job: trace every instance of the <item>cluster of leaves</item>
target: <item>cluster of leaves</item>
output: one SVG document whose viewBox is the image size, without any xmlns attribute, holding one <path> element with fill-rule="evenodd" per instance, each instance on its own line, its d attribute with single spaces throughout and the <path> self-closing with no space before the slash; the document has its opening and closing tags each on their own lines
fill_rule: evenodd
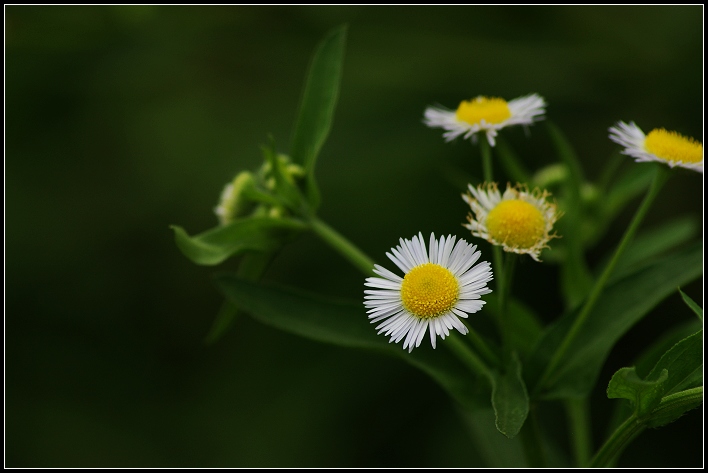
<svg viewBox="0 0 708 473">
<path fill-rule="evenodd" d="M 455 344 L 467 342 L 454 333 L 446 343 L 452 350 L 435 350 L 424 346 L 409 353 L 375 333 L 366 318 L 361 301 L 344 303 L 289 287 L 259 283 L 259 278 L 277 250 L 303 231 L 317 230 L 320 225 L 316 212 L 320 198 L 314 175 L 316 159 L 329 131 L 338 94 L 346 32 L 344 27 L 332 31 L 320 44 L 311 63 L 289 156 L 279 155 L 272 146 L 263 149 L 264 167 L 241 188 L 239 196 L 250 204 L 240 207 L 233 221 L 192 237 L 180 227 L 173 226 L 176 243 L 185 256 L 199 265 L 217 265 L 229 258 L 241 256 L 238 272 L 217 274 L 215 281 L 228 303 L 218 316 L 208 339 L 215 340 L 228 326 L 236 310 L 242 310 L 263 324 L 320 342 L 373 351 L 400 358 L 429 375 L 472 416 L 493 410 L 497 429 L 510 439 L 520 433 L 533 403 L 549 400 L 585 399 L 598 382 L 599 373 L 612 349 L 621 337 L 672 292 L 702 275 L 702 243 L 692 241 L 698 224 L 681 218 L 638 236 L 616 266 L 601 296 L 561 360 L 539 384 L 545 369 L 570 330 L 605 263 L 589 269 L 585 260 L 586 252 L 601 239 L 614 217 L 647 188 L 658 168 L 652 165 L 636 166 L 618 178 L 612 165 L 596 183 L 587 182 L 571 145 L 555 125 L 546 125 L 558 153 L 560 163 L 531 175 L 501 139 L 496 151 L 509 176 L 517 180 L 552 188 L 565 215 L 557 228 L 563 237 L 545 257 L 548 262 L 559 266 L 566 311 L 546 327 L 534 311 L 511 298 L 506 307 L 511 333 L 507 334 L 514 353 L 503 365 L 492 365 L 491 376 L 482 375 L 455 352 Z M 701 320 L 649 350 L 636 367 L 619 369 L 609 384 L 608 397 L 629 399 L 632 408 L 615 434 L 623 438 L 597 454 L 594 465 L 607 465 L 642 428 L 662 426 L 702 403 L 702 311 L 683 294 Z M 492 318 L 499 312 L 499 301 L 492 293 L 483 312 Z"/>
</svg>

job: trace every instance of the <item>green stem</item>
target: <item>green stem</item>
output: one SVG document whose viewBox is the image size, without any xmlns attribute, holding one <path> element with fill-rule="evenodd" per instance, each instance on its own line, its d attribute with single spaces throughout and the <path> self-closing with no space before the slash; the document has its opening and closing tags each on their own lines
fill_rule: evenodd
<svg viewBox="0 0 708 473">
<path fill-rule="evenodd" d="M 445 345 L 453 351 L 464 364 L 477 374 L 486 377 L 492 383 L 492 373 L 488 366 L 478 357 L 462 339 L 452 332 L 451 335 L 446 339 Z"/>
<path fill-rule="evenodd" d="M 487 362 L 494 366 L 500 366 L 501 362 L 499 358 L 495 352 L 491 349 L 480 335 L 466 324 L 465 325 L 469 331 L 468 335 L 470 340 L 474 346 L 477 351 L 480 352 Z"/>
<path fill-rule="evenodd" d="M 486 136 L 480 136 L 480 149 L 482 161 L 483 171 L 483 176 L 485 181 L 489 183 L 493 181 L 493 172 L 491 156 L 491 147 L 488 142 Z"/>
<path fill-rule="evenodd" d="M 497 298 L 498 304 L 497 324 L 503 348 L 507 346 L 506 339 L 508 338 L 503 321 L 504 321 L 504 316 L 503 314 L 505 305 L 504 298 L 504 281 L 505 281 L 503 252 L 502 247 L 496 245 L 492 245 L 493 259 L 494 263 L 493 268 L 493 274 L 496 285 Z"/>
<path fill-rule="evenodd" d="M 588 465 L 592 449 L 592 445 L 590 424 L 589 407 L 587 398 L 580 399 L 569 399 L 564 402 L 569 423 L 569 436 L 571 440 L 576 462 L 576 467 L 584 468 Z"/>
<path fill-rule="evenodd" d="M 612 435 L 601 448 L 589 464 L 590 467 L 606 467 L 616 456 L 620 454 L 625 447 L 638 435 L 647 427 L 637 419 L 636 416 L 633 415 L 618 427 Z"/>
<path fill-rule="evenodd" d="M 500 276 L 499 293 L 499 316 L 503 346 L 504 357 L 506 360 L 508 355 L 512 350 L 510 341 L 511 329 L 508 311 L 509 295 L 511 291 L 511 287 L 516 258 L 516 254 L 507 252 L 503 257 L 503 271 Z M 500 250 L 500 247 L 495 247 Z"/>
<path fill-rule="evenodd" d="M 316 217 L 312 217 L 309 222 L 311 229 L 322 239 L 341 254 L 355 266 L 362 271 L 365 275 L 369 276 L 376 275 L 373 272 L 374 262 L 366 255 L 348 240 L 332 228 Z"/>
<path fill-rule="evenodd" d="M 629 444 L 635 438 L 648 427 L 658 427 L 676 419 L 688 409 L 699 406 L 703 399 L 703 386 L 694 388 L 669 395 L 663 398 L 658 406 L 649 415 L 641 419 L 634 414 L 616 429 L 600 449 L 590 463 L 589 467 L 608 467 Z"/>
<path fill-rule="evenodd" d="M 669 176 L 668 170 L 657 167 L 652 183 L 634 217 L 626 231 L 611 260 L 595 283 L 589 296 L 563 341 L 554 354 L 534 389 L 534 395 L 543 389 L 553 373 L 565 356 L 567 351 L 587 319 L 604 288 L 618 261 L 633 237 L 661 188 Z"/>
</svg>

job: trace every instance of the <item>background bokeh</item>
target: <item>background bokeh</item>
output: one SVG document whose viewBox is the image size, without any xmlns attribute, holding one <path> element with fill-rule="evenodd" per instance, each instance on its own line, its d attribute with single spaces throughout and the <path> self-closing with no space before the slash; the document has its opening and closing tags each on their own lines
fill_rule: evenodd
<svg viewBox="0 0 708 473">
<path fill-rule="evenodd" d="M 11 467 L 430 467 L 483 466 L 453 402 L 428 377 L 396 359 L 311 342 L 267 327 L 243 316 L 215 346 L 202 343 L 222 300 L 210 278 L 215 269 L 192 265 L 175 247 L 169 224 L 180 224 L 193 234 L 215 226 L 214 207 L 224 184 L 239 171 L 260 166 L 260 147 L 272 135 L 279 150 L 286 153 L 308 62 L 318 41 L 334 26 L 349 24 L 341 94 L 330 137 L 322 150 L 317 171 L 323 198 L 320 216 L 380 262 L 399 238 L 425 232 L 466 234 L 461 225 L 467 212 L 459 183 L 479 175 L 478 150 L 465 141 L 444 144 L 440 132 L 422 125 L 422 112 L 428 104 L 455 107 L 460 100 L 481 94 L 512 98 L 535 92 L 548 99 L 548 116 L 574 143 L 589 179 L 595 178 L 616 146 L 607 138 L 607 128 L 618 120 L 635 121 L 645 130 L 663 126 L 703 140 L 703 6 L 621 7 L 424 6 L 209 6 L 5 6 L 5 32 L 5 224 L 5 465 Z M 359 272 L 309 233 L 281 252 L 264 279 L 360 301 L 364 282 Z M 642 434 L 625 453 L 619 466 L 702 466 L 702 413 L 695 410 L 669 426 Z M 677 295 L 669 298 L 625 337 L 609 359 L 593 400 L 596 443 L 603 437 L 608 411 L 618 402 L 603 395 L 608 378 L 669 327 L 692 316 Z M 702 222 L 702 175 L 678 171 L 664 189 L 644 226 L 691 214 Z M 555 267 L 530 262 L 519 265 L 514 292 L 551 322 L 560 311 Z M 504 130 L 504 136 L 533 170 L 556 160 L 545 130 L 537 124 L 526 137 L 521 128 Z M 592 255 L 598 257 L 618 240 L 634 203 Z M 702 305 L 702 280 L 683 289 Z"/>
</svg>

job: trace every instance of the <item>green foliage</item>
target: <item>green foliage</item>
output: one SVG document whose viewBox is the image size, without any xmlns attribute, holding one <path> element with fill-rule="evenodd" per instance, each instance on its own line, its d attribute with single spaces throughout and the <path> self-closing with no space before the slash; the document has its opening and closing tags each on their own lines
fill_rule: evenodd
<svg viewBox="0 0 708 473">
<path fill-rule="evenodd" d="M 601 367 L 617 340 L 677 287 L 693 280 L 702 273 L 702 244 L 696 243 L 685 249 L 677 251 L 656 261 L 649 262 L 638 268 L 629 276 L 607 287 L 591 313 L 578 337 L 571 346 L 553 376 L 550 384 L 541 396 L 546 399 L 560 399 L 566 397 L 585 397 L 595 384 Z M 531 386 L 535 386 L 534 380 L 546 365 L 572 324 L 579 311 L 575 310 L 567 314 L 549 326 L 537 346 L 536 350 L 529 361 L 527 377 Z"/>
<path fill-rule="evenodd" d="M 222 274 L 216 277 L 217 284 L 227 298 L 261 323 L 307 338 L 344 347 L 370 350 L 380 353 L 399 357 L 429 375 L 455 399 L 467 409 L 475 410 L 489 404 L 489 385 L 485 379 L 471 374 L 459 360 L 444 349 L 421 348 L 409 353 L 398 345 L 388 343 L 385 338 L 378 335 L 365 317 L 362 304 L 334 301 L 291 288 L 273 287 L 242 280 L 231 274 Z"/>
<path fill-rule="evenodd" d="M 703 318 L 703 312 L 701 307 L 692 299 L 679 289 L 681 296 L 684 301 L 688 306 L 698 317 L 702 322 Z"/>
<path fill-rule="evenodd" d="M 299 232 L 307 228 L 302 222 L 289 218 L 267 217 L 247 217 L 233 222 L 227 225 L 215 228 L 194 236 L 190 237 L 183 228 L 175 225 L 171 226 L 175 236 L 175 242 L 184 255 L 196 264 L 203 265 L 216 265 L 231 257 L 251 251 L 262 252 L 277 249 Z"/>
<path fill-rule="evenodd" d="M 318 208 L 320 196 L 314 175 L 315 164 L 319 153 L 329 133 L 339 92 L 347 29 L 345 25 L 333 30 L 322 40 L 313 57 L 308 76 L 303 92 L 298 117 L 294 131 L 291 149 L 291 155 L 294 162 L 303 166 L 307 174 L 307 194 L 310 206 L 314 208 Z"/>
<path fill-rule="evenodd" d="M 492 396 L 491 400 L 495 413 L 496 419 L 495 423 L 497 430 L 509 438 L 514 438 L 519 432 L 524 423 L 529 412 L 529 397 L 521 373 L 522 368 L 517 356 L 513 354 L 502 373 L 495 373 L 493 380 Z"/>
<path fill-rule="evenodd" d="M 228 258 L 245 254 L 236 273 L 219 273 L 214 280 L 226 299 L 206 340 L 218 340 L 241 310 L 265 325 L 315 341 L 397 357 L 426 373 L 459 404 L 466 419 L 494 417 L 494 426 L 501 436 L 489 440 L 475 429 L 478 447 L 493 464 L 505 463 L 492 451 L 516 451 L 519 443 L 507 443 L 522 433 L 525 458 L 511 461 L 512 465 L 545 465 L 546 450 L 558 448 L 534 425 L 523 430 L 533 403 L 562 399 L 578 413 L 586 412 L 583 404 L 599 381 L 598 377 L 611 351 L 625 334 L 679 286 L 692 282 L 702 274 L 702 245 L 694 240 L 698 226 L 694 219 L 680 217 L 633 236 L 669 173 L 658 165 L 633 166 L 623 173 L 617 154 L 608 162 L 606 171 L 595 184 L 586 180 L 579 157 L 560 128 L 548 120 L 545 125 L 559 161 L 532 173 L 508 143 L 499 136 L 496 153 L 507 175 L 515 181 L 553 190 L 562 216 L 554 228 L 561 236 L 544 255 L 559 268 L 559 282 L 564 314 L 545 324 L 537 312 L 509 295 L 513 265 L 496 269 L 497 291 L 484 299 L 495 328 L 486 327 L 482 335 L 473 330 L 466 340 L 453 332 L 444 343 L 444 349 L 421 346 L 409 353 L 374 332 L 361 303 L 334 300 L 294 288 L 258 282 L 274 255 L 296 235 L 309 229 L 366 275 L 371 275 L 374 262 L 353 244 L 315 215 L 321 199 L 315 177 L 315 164 L 331 128 L 341 78 L 346 30 L 345 26 L 332 30 L 317 47 L 306 79 L 289 156 L 278 153 L 273 142 L 262 148 L 264 164 L 256 174 L 243 172 L 234 179 L 233 221 L 191 238 L 181 227 L 173 226 L 177 245 L 193 263 L 216 265 Z M 634 367 L 617 370 L 608 385 L 607 397 L 627 399 L 633 408 L 629 419 L 620 425 L 593 459 L 594 466 L 607 466 L 643 428 L 665 426 L 702 402 L 702 331 L 681 340 L 659 357 L 665 345 L 654 343 L 652 355 L 656 361 L 648 373 Z M 616 250 L 591 268 L 587 261 L 588 251 L 605 237 L 614 220 L 643 192 L 647 194 Z M 575 447 L 578 464 L 586 465 L 590 453 L 589 432 L 580 432 Z M 492 176 L 491 147 L 482 141 L 483 171 L 488 180 Z M 681 291 L 685 302 L 702 320 L 702 310 Z M 500 247 L 493 247 L 495 264 L 502 262 Z M 587 414 L 571 416 L 571 422 L 583 424 Z"/>
</svg>

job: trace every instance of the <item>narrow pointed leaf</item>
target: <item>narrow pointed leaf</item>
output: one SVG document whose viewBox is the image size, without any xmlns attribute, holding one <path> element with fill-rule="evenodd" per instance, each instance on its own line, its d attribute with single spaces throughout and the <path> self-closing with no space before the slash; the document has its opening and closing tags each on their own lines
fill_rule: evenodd
<svg viewBox="0 0 708 473">
<path fill-rule="evenodd" d="M 339 92 L 347 29 L 344 25 L 330 32 L 319 45 L 313 57 L 304 88 L 294 133 L 290 154 L 294 162 L 303 166 L 307 174 L 307 192 L 310 204 L 315 209 L 319 199 L 314 174 L 315 163 L 318 155 L 329 133 Z"/>
<path fill-rule="evenodd" d="M 240 279 L 232 274 L 221 274 L 216 277 L 216 283 L 227 298 L 240 307 L 259 322 L 293 334 L 314 340 L 344 347 L 366 349 L 398 357 L 427 373 L 455 399 L 466 408 L 473 409 L 489 405 L 489 388 L 486 379 L 474 375 L 449 351 L 440 346 L 446 341 L 439 340 L 437 349 L 430 348 L 429 341 L 414 349 L 411 353 L 402 349 L 401 344 L 389 343 L 387 337 L 376 334 L 375 326 L 369 323 L 363 303 L 347 303 L 329 300 L 291 288 L 261 285 Z"/>
<path fill-rule="evenodd" d="M 682 340 L 675 345 L 663 355 L 649 374 L 646 379 L 652 379 L 657 377 L 659 372 L 667 370 L 669 374 L 668 378 L 665 384 L 666 396 L 683 390 L 691 389 L 702 385 L 703 352 L 702 347 L 703 343 L 702 330 Z"/>
<path fill-rule="evenodd" d="M 703 318 L 703 312 L 701 307 L 694 301 L 682 291 L 681 291 L 679 287 L 679 291 L 684 301 L 688 306 L 698 317 L 702 322 Z"/>
<path fill-rule="evenodd" d="M 297 220 L 286 218 L 262 217 L 249 217 L 207 231 L 195 236 L 189 236 L 183 228 L 175 225 L 171 226 L 175 235 L 175 242 L 184 255 L 195 263 L 201 265 L 217 265 L 232 256 L 238 255 L 248 251 L 269 251 L 277 249 L 299 232 L 307 229 L 307 225 Z"/>
<path fill-rule="evenodd" d="M 552 399 L 571 397 L 581 397 L 587 395 L 595 384 L 602 365 L 617 341 L 634 325 L 677 287 L 692 281 L 702 274 L 702 244 L 698 242 L 688 247 L 642 266 L 629 276 L 609 286 L 605 289 L 575 340 L 570 346 L 564 358 L 551 377 L 551 383 L 542 397 Z M 526 370 L 527 384 L 533 386 L 570 327 L 577 314 L 577 309 L 567 314 L 549 327 L 537 345 Z"/>
</svg>

